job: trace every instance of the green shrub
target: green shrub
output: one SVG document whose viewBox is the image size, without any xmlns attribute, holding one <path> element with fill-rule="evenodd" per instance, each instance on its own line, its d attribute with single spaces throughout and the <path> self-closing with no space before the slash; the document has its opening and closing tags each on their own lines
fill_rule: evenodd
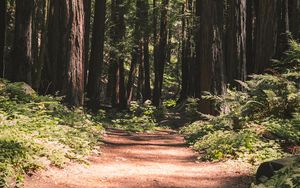
<svg viewBox="0 0 300 188">
<path fill-rule="evenodd" d="M 14 187 L 22 182 L 23 174 L 43 167 L 48 164 L 52 164 L 57 166 L 61 166 L 66 162 L 70 160 L 84 161 L 84 157 L 89 154 L 96 147 L 100 144 L 101 134 L 103 131 L 102 125 L 92 120 L 90 115 L 86 114 L 82 109 L 70 109 L 61 104 L 61 99 L 49 96 L 39 96 L 28 86 L 21 83 L 10 83 L 6 81 L 0 81 L 0 175 L 0 187 Z"/>
<path fill-rule="evenodd" d="M 156 129 L 157 127 L 157 119 L 160 113 L 158 109 L 153 106 L 152 107 L 151 101 L 147 101 L 143 104 L 141 104 L 135 101 L 132 101 L 129 108 L 130 109 L 129 113 L 128 111 L 115 114 L 112 117 L 112 126 L 115 128 L 132 131 L 136 132 L 151 131 Z"/>
<path fill-rule="evenodd" d="M 263 183 L 258 185 L 252 184 L 251 188 L 278 188 L 295 188 L 300 187 L 300 162 L 297 162 L 297 163 L 290 166 L 288 166 L 278 171 L 271 179 L 267 180 Z"/>
<path fill-rule="evenodd" d="M 261 141 L 257 135 L 252 132 L 248 131 L 241 131 L 237 132 L 231 131 L 215 131 L 204 136 L 195 143 L 194 147 L 196 150 L 204 152 L 202 159 L 207 160 L 217 161 L 225 159 L 241 159 L 249 161 L 247 162 L 255 163 L 262 160 L 274 158 L 281 157 L 281 152 L 278 152 L 280 147 L 274 141 L 266 142 Z"/>
</svg>

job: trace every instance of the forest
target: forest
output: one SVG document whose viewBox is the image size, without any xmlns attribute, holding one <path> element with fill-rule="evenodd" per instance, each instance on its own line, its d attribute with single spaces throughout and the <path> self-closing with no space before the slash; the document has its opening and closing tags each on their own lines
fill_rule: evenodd
<svg viewBox="0 0 300 188">
<path fill-rule="evenodd" d="M 7 188 L 68 188 L 118 187 L 123 188 L 147 187 L 160 188 L 170 187 L 221 188 L 296 188 L 300 186 L 300 0 L 64 0 L 0 0 L 0 187 Z"/>
</svg>

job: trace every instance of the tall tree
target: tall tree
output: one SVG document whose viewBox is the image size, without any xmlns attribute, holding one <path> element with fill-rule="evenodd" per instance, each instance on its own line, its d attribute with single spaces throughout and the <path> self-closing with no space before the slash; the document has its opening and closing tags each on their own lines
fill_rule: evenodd
<svg viewBox="0 0 300 188">
<path fill-rule="evenodd" d="M 246 3 L 246 62 L 247 60 L 246 64 L 247 74 L 252 74 L 254 71 L 254 47 L 255 39 L 254 37 L 256 25 L 256 8 L 255 8 L 258 3 L 256 2 L 259 0 L 247 0 Z"/>
<path fill-rule="evenodd" d="M 142 54 L 141 51 L 141 45 L 140 45 L 142 38 L 142 17 L 144 16 L 142 13 L 142 8 L 143 0 L 136 0 L 136 10 L 135 21 L 133 37 L 134 37 L 133 42 L 133 46 L 131 62 L 130 69 L 128 77 L 127 88 L 127 100 L 129 104 L 133 97 L 133 95 L 134 85 L 136 73 L 137 65 L 138 65 L 143 62 L 141 62 L 141 58 L 140 58 Z"/>
<path fill-rule="evenodd" d="M 34 16 L 38 18 L 39 19 L 34 22 L 35 26 L 34 28 L 35 32 L 33 32 L 32 37 L 34 38 L 32 48 L 37 48 L 39 49 L 34 49 L 35 53 L 33 54 L 34 58 L 33 65 L 33 70 L 32 74 L 33 82 L 32 84 L 34 89 L 38 90 L 39 89 L 40 89 L 42 73 L 42 70 L 47 57 L 46 56 L 46 50 L 47 44 L 46 46 L 47 38 L 48 14 L 49 4 L 49 0 L 39 0 L 38 2 L 37 0 L 38 5 L 36 9 L 34 14 L 37 14 Z"/>
<path fill-rule="evenodd" d="M 66 74 L 68 75 L 65 85 L 67 90 L 66 91 L 66 100 L 68 104 L 78 106 L 83 105 L 84 99 L 84 64 L 83 66 L 84 60 L 84 46 L 85 26 L 83 0 L 69 0 L 65 2 L 67 21 L 67 33 L 66 37 L 67 41 L 66 46 L 66 56 L 67 70 Z"/>
<path fill-rule="evenodd" d="M 4 77 L 4 55 L 5 41 L 6 23 L 6 0 L 2 0 L 0 3 L 0 78 L 3 77 Z"/>
<path fill-rule="evenodd" d="M 294 38 L 299 41 L 300 39 L 300 6 L 300 0 L 289 0 L 289 5 L 288 10 L 289 8 L 289 22 L 290 30 L 292 34 L 293 38 Z"/>
<path fill-rule="evenodd" d="M 160 105 L 162 89 L 163 85 L 164 67 L 165 67 L 167 52 L 168 31 L 168 12 L 169 0 L 163 0 L 162 4 L 161 13 L 160 30 L 159 45 L 157 55 L 157 62 L 155 65 L 155 79 L 154 86 L 153 99 L 153 103 L 156 107 Z"/>
<path fill-rule="evenodd" d="M 265 69 L 269 67 L 271 62 L 271 58 L 274 56 L 276 49 L 277 27 L 277 21 L 278 17 L 277 10 L 277 1 L 279 0 L 265 0 L 261 1 L 258 1 L 257 18 L 255 38 L 255 47 L 254 72 L 257 73 L 262 73 Z"/>
<path fill-rule="evenodd" d="M 229 83 L 234 84 L 236 80 L 246 80 L 246 1 L 236 0 L 229 0 L 228 3 L 228 14 L 226 26 L 225 58 L 226 70 L 226 78 Z"/>
<path fill-rule="evenodd" d="M 112 24 L 111 29 L 110 36 L 113 48 L 110 52 L 110 63 L 108 91 L 111 97 L 111 102 L 112 106 L 121 109 L 125 109 L 127 105 L 126 94 L 124 72 L 125 72 L 124 67 L 124 55 L 122 52 L 124 48 L 122 42 L 125 37 L 125 21 L 124 16 L 125 12 L 124 1 L 122 0 L 112 0 L 111 5 L 111 20 Z"/>
<path fill-rule="evenodd" d="M 180 102 L 184 100 L 189 96 L 193 96 L 195 91 L 194 84 L 195 75 L 194 74 L 194 54 L 192 51 L 192 36 L 194 31 L 194 27 L 196 26 L 192 25 L 198 22 L 193 22 L 194 17 L 190 16 L 193 12 L 194 7 L 193 6 L 193 1 L 189 0 L 184 0 L 182 4 L 182 25 L 181 32 L 182 36 L 181 55 L 181 72 L 182 70 L 181 88 L 180 97 L 178 102 Z"/>
<path fill-rule="evenodd" d="M 224 9 L 224 1 L 218 1 L 204 0 L 202 1 L 197 1 L 197 11 L 200 18 L 200 30 L 199 37 L 196 48 L 196 55 L 199 56 L 198 69 L 196 70 L 200 70 L 200 77 L 196 79 L 200 85 L 199 87 L 200 89 L 197 94 L 200 98 L 203 91 L 208 91 L 217 94 L 223 94 L 225 85 L 224 84 L 225 80 L 224 75 L 224 62 L 223 43 Z M 200 104 L 201 108 L 201 112 L 209 114 L 215 113 L 211 103 L 205 100 L 201 100 Z"/>
<path fill-rule="evenodd" d="M 278 0 L 277 9 L 277 13 L 278 17 L 277 24 L 278 27 L 277 32 L 277 36 L 276 51 L 275 58 L 278 59 L 282 58 L 284 56 L 284 52 L 289 49 L 289 39 L 290 41 L 289 32 L 289 25 L 288 4 L 288 0 Z"/>
<path fill-rule="evenodd" d="M 32 85 L 31 68 L 32 70 L 32 18 L 34 2 L 33 0 L 16 0 L 16 10 L 15 29 L 14 42 L 13 46 L 12 57 L 13 69 L 10 75 L 12 81 L 22 81 Z"/>
<path fill-rule="evenodd" d="M 105 29 L 106 1 L 104 0 L 96 0 L 95 3 L 95 13 L 93 27 L 92 42 L 91 53 L 88 78 L 87 92 L 87 96 L 89 100 L 88 104 L 89 108 L 93 110 L 94 111 L 98 110 L 100 106 L 100 97 L 101 89 L 100 91 L 101 81 L 101 74 L 103 63 L 104 38 Z"/>
<path fill-rule="evenodd" d="M 149 50 L 149 28 L 149 4 L 148 0 L 143 1 L 144 4 L 143 9 L 144 18 L 143 16 L 143 19 L 144 26 L 143 43 L 143 53 L 144 59 L 143 57 L 144 63 L 144 88 L 143 97 L 144 101 L 146 100 L 150 100 L 151 98 L 151 90 L 150 73 L 150 69 Z"/>
<path fill-rule="evenodd" d="M 137 96 L 142 96 L 143 100 L 150 99 L 151 95 L 150 80 L 150 75 L 149 52 L 149 46 L 148 15 L 148 11 L 149 7 L 148 0 L 144 1 L 145 0 L 136 0 L 136 11 L 134 31 L 134 37 L 133 42 L 134 44 L 132 54 L 132 59 L 129 73 L 128 77 L 127 88 L 127 96 L 128 104 L 132 100 L 133 96 L 135 77 L 137 70 L 137 66 L 139 65 L 138 71 L 139 73 Z"/>
<path fill-rule="evenodd" d="M 84 65 L 85 75 L 84 73 L 85 80 L 85 84 L 86 84 L 88 80 L 88 76 L 89 64 L 90 60 L 89 62 L 90 43 L 90 38 L 91 24 L 91 11 L 92 1 L 90 0 L 84 0 L 84 7 L 85 25 L 85 34 L 84 41 L 85 39 L 84 48 L 85 53 L 84 56 Z"/>
<path fill-rule="evenodd" d="M 48 75 L 50 79 L 50 84 L 54 86 L 52 91 L 60 91 L 62 95 L 66 95 L 66 102 L 70 105 L 79 106 L 83 104 L 84 94 L 84 68 L 83 64 L 84 60 L 84 33 L 85 29 L 83 0 L 52 0 L 50 5 L 49 28 L 48 36 L 49 38 L 48 44 L 49 54 L 49 62 L 47 69 Z"/>
</svg>

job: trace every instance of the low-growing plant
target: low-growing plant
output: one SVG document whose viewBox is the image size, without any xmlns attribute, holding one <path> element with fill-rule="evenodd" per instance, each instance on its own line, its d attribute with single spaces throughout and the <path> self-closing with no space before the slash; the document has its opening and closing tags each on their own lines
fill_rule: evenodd
<svg viewBox="0 0 300 188">
<path fill-rule="evenodd" d="M 147 101 L 142 104 L 141 104 L 136 101 L 132 101 L 129 107 L 129 112 L 127 111 L 123 113 L 121 112 L 114 114 L 114 116 L 112 119 L 112 123 L 114 128 L 122 129 L 136 132 L 151 131 L 156 129 L 157 127 L 158 109 L 153 106 L 152 105 L 151 101 Z"/>
<path fill-rule="evenodd" d="M 271 188 L 276 187 L 288 188 L 295 188 L 300 187 L 300 161 L 296 162 L 296 163 L 285 167 L 276 172 L 276 173 L 272 178 L 268 179 L 266 179 L 266 181 L 262 183 L 257 185 L 253 184 L 252 183 L 251 188 Z"/>
<path fill-rule="evenodd" d="M 100 141 L 103 129 L 101 124 L 92 120 L 91 116 L 87 114 L 81 109 L 70 109 L 63 105 L 60 98 L 48 96 L 39 96 L 27 85 L 23 83 L 10 83 L 6 81 L 0 81 L 0 187 L 15 187 L 20 185 L 24 174 L 41 168 L 49 164 L 59 166 L 63 166 L 66 161 L 73 160 L 84 162 L 85 156 L 90 154 L 91 151 L 101 143 Z"/>
</svg>

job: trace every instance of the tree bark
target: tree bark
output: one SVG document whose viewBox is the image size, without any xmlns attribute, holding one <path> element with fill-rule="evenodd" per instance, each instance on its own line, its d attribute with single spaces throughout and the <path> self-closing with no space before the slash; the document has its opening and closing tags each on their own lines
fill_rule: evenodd
<svg viewBox="0 0 300 188">
<path fill-rule="evenodd" d="M 236 0 L 230 0 L 228 7 L 228 14 L 226 31 L 225 54 L 226 74 L 227 82 L 233 85 L 238 86 L 234 80 L 239 80 L 244 81 L 246 78 L 246 1 Z"/>
<path fill-rule="evenodd" d="M 84 99 L 84 64 L 83 66 L 84 58 L 84 36 L 85 26 L 83 0 L 51 0 L 50 11 L 48 33 L 49 41 L 48 40 L 49 58 L 49 63 L 47 67 L 49 79 L 49 85 L 54 86 L 51 88 L 53 92 L 60 91 L 62 95 L 66 95 L 65 101 L 72 106 L 79 106 L 83 105 Z"/>
<path fill-rule="evenodd" d="M 85 28 L 84 45 L 84 72 L 85 84 L 87 84 L 88 80 L 89 63 L 90 63 L 89 57 L 90 49 L 90 41 L 91 21 L 91 8 L 92 4 L 91 0 L 84 0 L 84 10 L 85 24 Z M 95 15 L 94 17 L 96 17 Z M 95 3 L 96 5 L 96 2 Z"/>
<path fill-rule="evenodd" d="M 202 95 L 202 92 L 207 91 L 211 92 L 215 94 L 223 94 L 225 89 L 224 66 L 223 41 L 223 24 L 224 20 L 223 16 L 224 12 L 224 6 L 223 1 L 218 1 L 204 0 L 196 3 L 200 3 L 199 7 L 200 19 L 200 27 L 199 40 L 197 48 L 198 53 L 201 72 L 200 73 L 200 78 L 198 78 L 198 82 L 200 82 L 200 93 L 198 93 L 198 97 Z M 211 102 L 201 99 L 200 104 L 200 112 L 208 114 L 214 114 L 214 109 Z"/>
<path fill-rule="evenodd" d="M 158 59 L 157 64 L 155 68 L 155 79 L 154 88 L 153 99 L 153 103 L 155 106 L 159 106 L 161 101 L 161 96 L 163 84 L 164 69 L 166 61 L 167 55 L 167 51 L 168 31 L 168 12 L 169 0 L 163 0 L 163 2 L 161 12 L 161 13 L 160 34 L 158 52 L 157 57 Z"/>
<path fill-rule="evenodd" d="M 293 38 L 299 41 L 300 39 L 300 6 L 300 0 L 289 0 L 289 5 L 288 10 L 289 8 L 289 19 L 290 31 L 292 34 Z"/>
<path fill-rule="evenodd" d="M 254 73 L 263 73 L 265 69 L 269 68 L 271 64 L 271 59 L 275 54 L 276 49 L 277 27 L 277 1 L 279 0 L 264 0 L 258 2 L 257 18 L 255 40 L 255 52 L 254 69 Z"/>
<path fill-rule="evenodd" d="M 277 10 L 278 18 L 278 26 L 277 37 L 276 52 L 275 57 L 276 59 L 280 59 L 284 57 L 285 52 L 288 50 L 289 46 L 289 39 L 290 41 L 289 32 L 289 18 L 288 11 L 289 13 L 288 4 L 288 0 L 278 0 Z"/>
<path fill-rule="evenodd" d="M 104 42 L 105 24 L 106 2 L 105 0 L 96 0 L 95 5 L 95 14 L 93 26 L 92 42 L 90 62 L 88 78 L 87 92 L 87 96 L 89 100 L 88 105 L 90 109 L 96 112 L 100 107 L 101 81 L 101 75 L 103 64 Z"/>
<path fill-rule="evenodd" d="M 2 0 L 0 3 L 0 78 L 3 78 L 4 76 L 4 67 L 5 69 L 4 62 L 4 56 L 5 42 L 6 24 L 6 0 Z"/>
<path fill-rule="evenodd" d="M 20 81 L 25 82 L 30 85 L 32 84 L 31 70 L 32 68 L 32 24 L 33 4 L 33 0 L 16 0 L 16 9 L 15 32 L 15 37 L 13 47 L 12 57 L 13 63 L 13 72 L 10 74 L 11 76 L 10 80 L 15 82 Z"/>
<path fill-rule="evenodd" d="M 109 80 L 108 89 L 110 93 L 111 97 L 111 103 L 114 108 L 125 109 L 127 106 L 125 82 L 124 63 L 123 51 L 124 47 L 122 43 L 125 37 L 125 30 L 124 9 L 123 0 L 113 0 L 111 4 L 111 20 L 112 18 L 111 39 L 113 48 L 110 52 L 110 66 L 109 75 L 110 73 Z M 118 51 L 120 52 L 116 52 L 116 48 Z"/>
<path fill-rule="evenodd" d="M 145 15 L 142 15 L 142 8 L 143 0 L 136 0 L 136 10 L 135 21 L 133 37 L 134 37 L 133 42 L 134 43 L 133 46 L 131 62 L 130 69 L 128 77 L 127 88 L 127 100 L 128 104 L 130 103 L 133 98 L 133 93 L 135 80 L 137 69 L 137 65 L 138 65 L 142 62 L 140 61 L 141 59 L 142 52 L 140 46 L 140 45 L 142 38 L 142 17 Z"/>
<path fill-rule="evenodd" d="M 48 17 L 49 0 L 42 0 L 38 2 L 39 4 L 39 8 L 42 9 L 38 11 L 37 17 L 39 17 L 39 22 L 36 27 L 37 32 L 35 33 L 37 34 L 32 36 L 35 37 L 40 40 L 40 45 L 38 41 L 37 39 L 36 45 L 39 49 L 40 50 L 36 50 L 36 56 L 33 67 L 33 75 L 32 73 L 33 81 L 33 88 L 37 90 L 39 90 L 41 85 L 42 79 L 42 70 L 45 63 L 47 56 L 46 58 L 47 37 Z"/>
</svg>

